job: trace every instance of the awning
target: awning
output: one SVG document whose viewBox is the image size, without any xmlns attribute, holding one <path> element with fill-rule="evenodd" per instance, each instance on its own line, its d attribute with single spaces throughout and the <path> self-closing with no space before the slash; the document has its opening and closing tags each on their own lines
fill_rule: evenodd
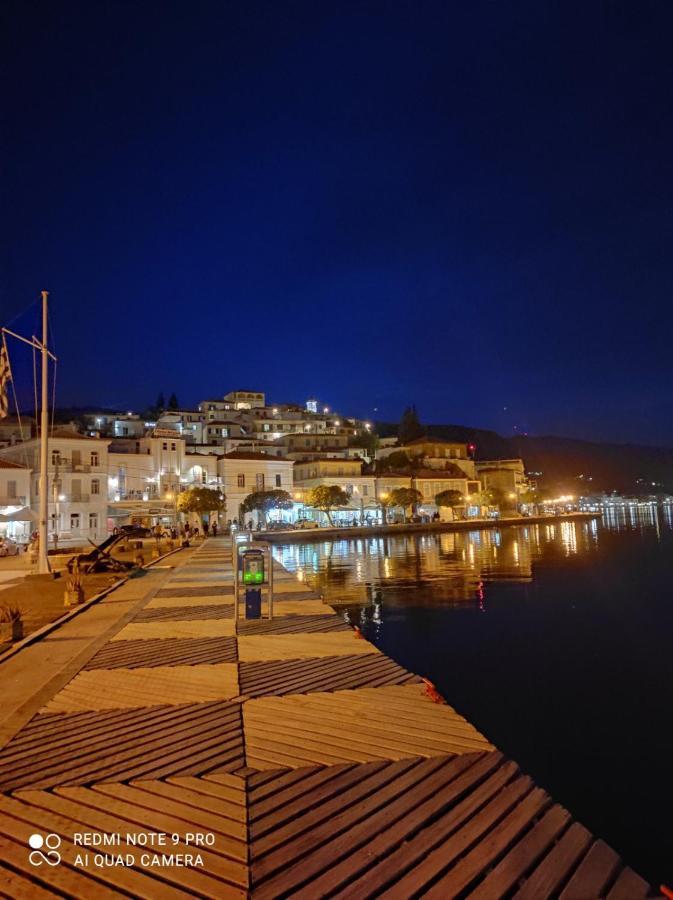
<svg viewBox="0 0 673 900">
<path fill-rule="evenodd" d="M 0 514 L 0 522 L 38 522 L 38 516 L 29 507 L 23 507 L 11 513 L 5 514 Z"/>
<path fill-rule="evenodd" d="M 108 506 L 107 511 L 107 516 L 113 518 L 124 518 L 130 516 L 139 514 L 138 509 L 134 510 L 127 508 L 123 508 L 115 506 Z"/>
</svg>

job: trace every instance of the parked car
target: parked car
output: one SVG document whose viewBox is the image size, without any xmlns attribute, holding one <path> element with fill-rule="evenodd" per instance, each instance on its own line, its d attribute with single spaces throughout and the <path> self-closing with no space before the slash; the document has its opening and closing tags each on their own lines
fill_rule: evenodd
<svg viewBox="0 0 673 900">
<path fill-rule="evenodd" d="M 119 528 L 119 533 L 127 537 L 132 537 L 139 538 L 150 537 L 152 534 L 152 530 L 147 527 L 139 525 L 124 525 Z"/>
<path fill-rule="evenodd" d="M 268 524 L 267 530 L 274 531 L 281 531 L 292 530 L 295 526 L 291 523 L 280 521 L 275 521 Z"/>
<path fill-rule="evenodd" d="M 20 549 L 18 544 L 10 539 L 7 538 L 0 540 L 0 557 L 5 557 L 18 555 Z"/>
<path fill-rule="evenodd" d="M 297 521 L 295 527 L 298 529 L 314 529 L 319 527 L 319 523 L 313 520 L 307 519 L 301 519 Z"/>
</svg>

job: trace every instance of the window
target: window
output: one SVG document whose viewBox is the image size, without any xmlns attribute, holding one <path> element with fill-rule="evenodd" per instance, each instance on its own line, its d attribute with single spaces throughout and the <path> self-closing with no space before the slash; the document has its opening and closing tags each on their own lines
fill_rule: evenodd
<svg viewBox="0 0 673 900">
<path fill-rule="evenodd" d="M 92 479 L 91 484 L 91 495 L 100 495 L 100 479 Z"/>
<path fill-rule="evenodd" d="M 17 481 L 7 481 L 7 498 L 16 498 L 17 494 Z"/>
<path fill-rule="evenodd" d="M 240 487 L 245 487 L 245 474 L 238 474 L 237 477 L 237 486 Z"/>
<path fill-rule="evenodd" d="M 281 475 L 276 473 L 275 478 L 275 486 L 278 488 L 282 487 L 281 486 Z"/>
<path fill-rule="evenodd" d="M 70 516 L 70 528 L 72 531 L 79 530 L 80 526 L 80 513 L 72 513 Z"/>
<path fill-rule="evenodd" d="M 51 456 L 51 461 L 53 466 L 56 466 L 60 464 L 60 451 L 56 450 L 53 450 Z"/>
<path fill-rule="evenodd" d="M 368 485 L 364 485 L 363 484 L 362 489 L 363 496 L 368 496 Z"/>
<path fill-rule="evenodd" d="M 99 462 L 99 453 L 96 451 L 92 451 L 91 454 L 91 466 L 94 467 L 98 467 L 100 463 Z"/>
<path fill-rule="evenodd" d="M 176 444 L 177 443 L 173 442 L 171 444 L 171 450 L 174 451 L 176 450 Z"/>
<path fill-rule="evenodd" d="M 164 451 L 168 449 L 168 445 L 167 442 L 163 442 L 162 444 L 162 448 Z"/>
<path fill-rule="evenodd" d="M 97 531 L 98 527 L 98 515 L 95 513 L 89 513 L 89 530 L 95 532 Z"/>
<path fill-rule="evenodd" d="M 259 473 L 255 475 L 256 481 L 256 490 L 260 491 L 264 490 L 265 477 L 263 473 Z"/>
</svg>

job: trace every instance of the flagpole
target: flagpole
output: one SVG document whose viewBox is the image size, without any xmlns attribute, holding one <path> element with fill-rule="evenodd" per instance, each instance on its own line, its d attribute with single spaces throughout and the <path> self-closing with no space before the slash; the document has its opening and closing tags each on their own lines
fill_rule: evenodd
<svg viewBox="0 0 673 900">
<path fill-rule="evenodd" d="M 47 575 L 50 571 L 48 556 L 48 458 L 48 441 L 49 427 L 48 404 L 48 350 L 47 346 L 48 338 L 48 291 L 42 291 L 42 332 L 41 359 L 42 366 L 41 405 L 40 448 L 39 505 L 39 544 L 38 573 Z"/>
</svg>

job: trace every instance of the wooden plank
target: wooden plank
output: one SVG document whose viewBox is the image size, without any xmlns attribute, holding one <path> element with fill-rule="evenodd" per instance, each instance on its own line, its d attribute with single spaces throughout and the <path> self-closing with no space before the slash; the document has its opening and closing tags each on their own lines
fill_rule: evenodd
<svg viewBox="0 0 673 900">
<path fill-rule="evenodd" d="M 253 845 L 252 878 L 256 896 L 260 898 L 277 897 L 293 886 L 296 868 L 292 865 L 297 858 L 307 853 L 315 844 L 323 840 L 325 832 L 337 835 L 352 818 L 358 816 L 359 804 L 369 797 L 374 804 L 380 801 L 380 791 L 390 782 L 403 777 L 409 770 L 414 768 L 412 760 L 404 763 L 389 763 L 351 785 L 344 779 L 346 789 L 339 791 L 337 784 L 331 782 L 329 799 L 312 809 L 303 816 L 289 820 Z M 347 774 L 350 781 L 358 773 L 351 771 Z M 329 853 L 324 861 L 329 865 Z M 350 814 L 345 811 L 352 807 Z"/>
<path fill-rule="evenodd" d="M 213 603 L 193 605 L 186 605 L 182 603 L 178 606 L 147 608 L 136 615 L 133 621 L 138 624 L 165 621 L 169 622 L 184 621 L 199 621 L 227 619 L 234 618 L 234 604 Z"/>
<path fill-rule="evenodd" d="M 252 697 L 301 693 L 349 690 L 365 687 L 380 687 L 399 684 L 419 683 L 420 679 L 382 654 L 374 655 L 363 654 L 309 659 L 246 663 L 240 663 L 239 672 L 241 694 Z"/>
<path fill-rule="evenodd" d="M 133 833 L 133 825 L 139 825 L 138 832 L 148 830 L 185 833 L 187 822 L 109 799 L 103 805 L 100 796 L 88 788 L 64 788 L 53 794 L 49 792 L 26 792 L 25 797 L 30 800 L 34 814 L 45 827 L 65 836 L 76 831 L 96 830 L 124 835 Z M 171 885 L 178 889 L 201 892 L 208 896 L 217 896 L 220 890 L 226 897 L 227 882 L 233 889 L 231 896 L 245 897 L 243 889 L 247 886 L 247 867 L 229 856 L 218 847 L 219 837 L 215 847 L 200 851 L 204 859 L 204 868 L 160 867 L 148 871 L 137 864 L 134 868 L 110 867 L 100 870 L 105 881 L 120 886 L 121 873 L 132 878 L 136 885 L 126 885 L 140 896 L 153 900 Z M 192 852 L 182 841 L 166 851 Z M 127 853 L 126 843 L 123 839 L 118 852 Z M 150 885 L 145 885 L 140 879 L 153 875 Z M 74 847 L 69 852 L 68 859 L 74 859 Z M 128 852 L 135 852 L 130 844 Z"/>
<path fill-rule="evenodd" d="M 409 823 L 412 830 L 412 835 L 397 834 L 399 839 L 397 848 L 382 835 L 377 844 L 380 860 L 377 864 L 368 866 L 358 878 L 336 894 L 340 898 L 354 900 L 377 893 L 388 885 L 394 885 L 418 866 L 437 848 L 442 848 L 442 856 L 450 862 L 471 839 L 471 835 L 460 835 L 460 829 L 471 822 L 494 798 L 498 803 L 487 813 L 486 828 L 492 817 L 516 802 L 529 789 L 530 781 L 523 778 L 514 783 L 508 794 L 501 797 L 501 793 L 519 771 L 513 762 L 502 762 L 501 754 L 481 754 L 476 764 L 458 777 L 439 798 L 440 807 L 448 807 L 437 817 L 433 802 L 421 805 Z M 447 843 L 453 834 L 459 834 L 459 840 L 453 844 Z M 457 760 L 468 759 L 472 757 L 458 757 Z M 432 880 L 429 874 L 425 881 Z"/>
<path fill-rule="evenodd" d="M 60 713 L 88 709 L 109 709 L 131 707 L 154 706 L 168 702 L 175 705 L 230 699 L 239 695 L 237 665 L 230 663 L 202 665 L 103 670 L 86 670 L 81 672 L 43 708 L 42 712 Z"/>
<path fill-rule="evenodd" d="M 570 817 L 566 810 L 556 805 L 547 811 L 544 815 L 524 837 L 509 850 L 506 855 L 488 874 L 484 880 L 469 896 L 475 900 L 498 900 L 512 890 L 528 871 L 541 857 L 567 825 Z"/>
<path fill-rule="evenodd" d="M 279 895 L 302 888 L 314 896 L 331 896 L 337 888 L 352 878 L 359 871 L 370 866 L 377 856 L 371 849 L 377 840 L 385 844 L 388 850 L 404 839 L 414 827 L 407 822 L 407 814 L 413 815 L 419 806 L 430 802 L 468 766 L 470 761 L 463 758 L 449 759 L 435 758 L 431 760 L 420 760 L 403 774 L 390 781 L 375 793 L 354 805 L 340 811 L 282 850 L 293 853 L 295 861 L 281 858 L 278 871 L 259 893 L 259 897 Z M 256 884 L 257 871 L 253 866 L 253 875 Z"/>
<path fill-rule="evenodd" d="M 235 637 L 221 638 L 209 638 L 160 639 L 135 641 L 122 641 L 108 644 L 87 663 L 84 670 L 165 666 L 174 665 L 187 665 L 212 664 L 237 661 L 237 645 Z"/>
<path fill-rule="evenodd" d="M 46 888 L 62 892 L 67 896 L 87 899 L 94 896 L 114 900 L 119 897 L 118 889 L 125 891 L 135 890 L 137 897 L 152 900 L 152 891 L 156 891 L 158 882 L 134 870 L 123 867 L 111 867 L 104 870 L 75 868 L 74 863 L 78 849 L 69 837 L 74 830 L 73 823 L 59 816 L 52 816 L 39 811 L 40 820 L 37 809 L 30 809 L 10 798 L 0 796 L 0 845 L 2 849 L 2 861 L 24 876 L 35 880 Z M 61 844 L 58 849 L 62 861 L 57 865 L 32 866 L 29 859 L 28 837 L 35 832 L 42 833 L 46 831 L 57 834 L 61 837 Z"/>
<path fill-rule="evenodd" d="M 137 624 L 133 622 L 127 625 L 111 638 L 111 642 L 156 639 L 218 637 L 230 637 L 234 635 L 234 619 L 220 619 L 219 620 L 162 622 L 143 623 Z"/>
<path fill-rule="evenodd" d="M 515 900 L 538 900 L 542 897 L 555 896 L 567 880 L 593 841 L 591 834 L 581 824 L 574 822 L 548 854 L 532 873 L 515 896 Z"/>
<path fill-rule="evenodd" d="M 201 774 L 226 766 L 233 768 L 243 764 L 243 747 L 239 705 L 225 701 L 211 703 L 128 711 L 130 726 L 115 711 L 98 713 L 102 727 L 95 725 L 95 741 L 83 729 L 79 741 L 62 752 L 38 746 L 32 754 L 24 753 L 23 764 L 14 766 L 2 779 L 5 788 L 50 787 L 61 784 L 82 784 L 98 780 L 124 780 L 132 778 L 149 778 L 183 774 Z M 105 728 L 107 715 L 112 717 L 112 726 Z M 0 772 L 4 766 L 3 754 L 0 754 Z M 138 712 L 144 714 L 144 721 L 136 716 Z"/>
<path fill-rule="evenodd" d="M 421 855 L 410 870 L 380 895 L 387 898 L 406 898 L 422 891 L 464 854 L 480 842 L 502 817 L 515 808 L 531 793 L 532 781 L 522 775 L 502 788 L 491 798 L 491 788 L 488 781 L 466 802 L 450 812 L 412 842 L 415 854 L 428 844 L 435 849 Z M 441 834 L 448 832 L 446 839 L 442 840 Z M 444 897 L 452 895 L 447 892 Z M 466 817 L 466 807 L 469 813 Z"/>
<path fill-rule="evenodd" d="M 0 838 L 0 894 L 12 900 L 50 900 L 50 898 L 62 898 L 63 894 L 53 892 L 45 886 L 41 886 L 31 878 L 25 877 L 12 871 L 4 865 L 2 861 L 8 858 L 9 854 L 5 855 L 3 851 L 8 845 L 7 839 Z"/>
<path fill-rule="evenodd" d="M 238 640 L 239 660 L 246 662 L 285 659 L 309 658 L 342 655 L 367 654 L 379 654 L 379 650 L 367 641 L 357 639 L 352 631 L 304 635 L 300 634 L 244 635 L 239 634 Z"/>
<path fill-rule="evenodd" d="M 622 871 L 607 896 L 607 900 L 637 900 L 651 896 L 649 886 L 647 882 L 632 870 L 627 868 Z"/>
<path fill-rule="evenodd" d="M 507 814 L 505 818 L 480 840 L 476 847 L 440 878 L 425 894 L 428 900 L 444 900 L 448 896 L 456 896 L 482 875 L 495 862 L 531 823 L 549 804 L 549 797 L 543 790 L 535 788 Z"/>
<path fill-rule="evenodd" d="M 589 896 L 600 897 L 612 879 L 619 867 L 619 858 L 616 853 L 601 840 L 597 840 L 591 847 L 573 876 L 561 895 L 560 900 L 584 900 Z"/>
</svg>

